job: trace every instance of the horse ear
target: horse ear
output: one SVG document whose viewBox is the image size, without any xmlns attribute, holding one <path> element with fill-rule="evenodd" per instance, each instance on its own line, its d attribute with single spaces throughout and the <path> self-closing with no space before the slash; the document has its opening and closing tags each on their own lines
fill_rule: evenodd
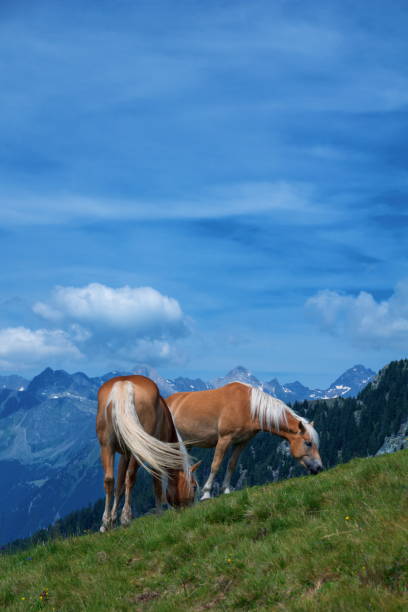
<svg viewBox="0 0 408 612">
<path fill-rule="evenodd" d="M 303 434 L 304 432 L 305 434 L 306 429 L 304 423 L 301 421 L 299 421 L 299 433 Z"/>
<path fill-rule="evenodd" d="M 190 470 L 192 474 L 200 465 L 201 465 L 202 461 L 201 459 L 200 461 L 199 461 L 192 466 L 191 466 Z"/>
<path fill-rule="evenodd" d="M 313 428 L 314 426 L 314 421 L 311 421 L 310 424 Z"/>
</svg>

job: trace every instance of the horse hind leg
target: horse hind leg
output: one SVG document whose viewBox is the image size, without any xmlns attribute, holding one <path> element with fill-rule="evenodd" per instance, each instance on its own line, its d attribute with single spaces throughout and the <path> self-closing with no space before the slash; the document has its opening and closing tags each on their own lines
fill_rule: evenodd
<svg viewBox="0 0 408 612">
<path fill-rule="evenodd" d="M 224 494 L 228 494 L 231 492 L 230 485 L 232 475 L 234 472 L 240 455 L 247 442 L 247 440 L 235 446 L 232 453 L 229 461 L 227 467 L 224 479 L 222 486 L 222 490 Z"/>
<path fill-rule="evenodd" d="M 111 512 L 111 521 L 113 526 L 116 523 L 118 506 L 124 490 L 125 486 L 125 482 L 126 474 L 130 459 L 130 457 L 125 455 L 121 455 L 118 470 L 117 479 L 114 498 L 113 506 Z"/>
<path fill-rule="evenodd" d="M 112 525 L 111 510 L 110 511 L 111 505 L 112 495 L 114 487 L 114 452 L 110 446 L 103 446 L 101 449 L 101 457 L 104 473 L 105 502 L 105 506 L 100 531 L 104 532 L 111 529 Z"/>
<path fill-rule="evenodd" d="M 226 437 L 223 437 L 218 440 L 215 450 L 213 460 L 211 465 L 211 469 L 209 477 L 203 487 L 202 492 L 201 501 L 211 498 L 211 490 L 216 476 L 218 472 L 226 452 L 231 442 L 231 437 L 230 436 Z"/>
<path fill-rule="evenodd" d="M 132 456 L 129 461 L 126 473 L 125 486 L 125 500 L 121 515 L 120 521 L 122 526 L 128 526 L 132 519 L 132 509 L 131 507 L 132 493 L 136 478 L 138 467 L 139 469 L 139 464 L 136 459 Z"/>
</svg>

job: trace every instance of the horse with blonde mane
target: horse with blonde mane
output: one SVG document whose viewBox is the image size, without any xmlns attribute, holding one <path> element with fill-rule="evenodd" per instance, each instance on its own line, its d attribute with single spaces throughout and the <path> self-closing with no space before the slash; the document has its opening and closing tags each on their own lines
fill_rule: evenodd
<svg viewBox="0 0 408 612">
<path fill-rule="evenodd" d="M 125 489 L 125 500 L 121 516 L 121 525 L 128 525 L 132 517 L 131 506 L 131 496 L 138 468 L 142 466 L 153 474 L 153 479 L 157 509 L 161 508 L 164 499 L 162 478 L 167 480 L 167 501 L 171 506 L 181 507 L 193 504 L 197 484 L 192 473 L 198 465 L 190 466 L 188 454 L 175 426 L 172 416 L 155 383 L 148 378 L 136 375 L 114 377 L 101 386 L 98 393 L 98 408 L 96 420 L 96 429 L 101 449 L 101 457 L 104 473 L 105 507 L 100 530 L 105 531 L 111 528 L 115 522 L 119 502 Z M 114 487 L 114 459 L 116 451 L 121 454 L 112 509 L 111 504 Z"/>
<path fill-rule="evenodd" d="M 177 428 L 188 447 L 193 446 L 208 448 L 215 448 L 210 474 L 202 490 L 202 500 L 210 498 L 212 485 L 228 448 L 232 445 L 233 449 L 226 471 L 222 487 L 223 493 L 229 493 L 231 478 L 236 467 L 239 456 L 246 444 L 261 430 L 283 437 L 289 442 L 291 454 L 312 474 L 316 474 L 324 468 L 318 450 L 319 441 L 318 435 L 312 424 L 297 414 L 282 401 L 267 394 L 260 389 L 240 382 L 233 382 L 217 389 L 176 393 L 165 399 L 171 411 Z"/>
</svg>

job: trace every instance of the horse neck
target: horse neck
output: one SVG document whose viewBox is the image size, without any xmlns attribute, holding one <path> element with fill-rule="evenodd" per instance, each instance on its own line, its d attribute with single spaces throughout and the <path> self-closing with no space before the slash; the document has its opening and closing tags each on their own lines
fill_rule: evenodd
<svg viewBox="0 0 408 612">
<path fill-rule="evenodd" d="M 167 471 L 168 483 L 168 484 L 173 483 L 177 486 L 178 483 L 180 478 L 183 473 L 183 470 L 175 469 L 170 469 Z"/>
<path fill-rule="evenodd" d="M 277 435 L 286 439 L 289 439 L 293 434 L 297 432 L 299 427 L 298 420 L 294 414 L 293 414 L 289 409 L 285 411 L 284 418 L 283 422 L 280 423 L 279 427 L 273 426 L 269 426 L 265 424 L 261 424 L 258 417 L 254 422 L 254 426 L 257 431 L 262 431 L 271 433 Z"/>
<path fill-rule="evenodd" d="M 286 423 L 282 425 L 278 431 L 274 432 L 278 435 L 288 440 L 290 440 L 293 436 L 295 434 L 299 431 L 299 419 L 288 409 L 285 414 L 286 418 Z"/>
<path fill-rule="evenodd" d="M 286 423 L 282 425 L 278 431 L 274 432 L 278 435 L 288 440 L 296 433 L 299 431 L 299 421 L 288 409 L 286 412 Z"/>
</svg>

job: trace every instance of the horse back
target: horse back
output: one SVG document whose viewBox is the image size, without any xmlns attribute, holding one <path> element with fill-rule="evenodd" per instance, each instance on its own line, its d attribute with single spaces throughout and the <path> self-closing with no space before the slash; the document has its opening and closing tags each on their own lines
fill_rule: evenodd
<svg viewBox="0 0 408 612">
<path fill-rule="evenodd" d="M 129 376 L 118 376 L 108 380 L 101 386 L 98 392 L 98 407 L 96 423 L 96 429 L 98 437 L 101 442 L 106 442 L 113 437 L 113 429 L 111 413 L 111 407 L 109 404 L 109 397 L 115 383 L 122 382 L 129 382 L 133 384 L 134 402 L 138 418 L 146 432 L 160 439 L 165 419 L 159 391 L 157 385 L 150 379 L 146 377 L 138 375 L 131 375 Z"/>
<path fill-rule="evenodd" d="M 166 400 L 173 415 L 177 427 L 185 440 L 202 440 L 201 446 L 213 446 L 221 435 L 229 431 L 233 432 L 237 430 L 251 430 L 252 426 L 250 414 L 250 387 L 241 383 L 235 382 L 219 388 L 201 391 L 183 392 L 174 394 Z"/>
</svg>

